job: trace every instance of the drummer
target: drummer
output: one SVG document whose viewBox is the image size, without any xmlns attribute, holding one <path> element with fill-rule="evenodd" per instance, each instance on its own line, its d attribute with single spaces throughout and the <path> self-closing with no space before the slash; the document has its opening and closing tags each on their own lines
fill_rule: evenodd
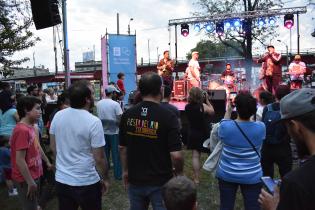
<svg viewBox="0 0 315 210">
<path fill-rule="evenodd" d="M 231 64 L 229 63 L 226 64 L 226 69 L 221 75 L 221 80 L 225 81 L 227 77 L 228 76 L 232 77 L 233 81 L 235 76 L 234 73 L 231 68 Z"/>
</svg>

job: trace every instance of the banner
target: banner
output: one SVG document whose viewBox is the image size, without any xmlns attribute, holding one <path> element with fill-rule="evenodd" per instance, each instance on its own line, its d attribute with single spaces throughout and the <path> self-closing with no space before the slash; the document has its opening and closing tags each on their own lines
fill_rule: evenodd
<svg viewBox="0 0 315 210">
<path fill-rule="evenodd" d="M 118 79 L 117 74 L 121 72 L 125 74 L 125 78 L 124 83 L 126 91 L 126 95 L 124 99 L 125 105 L 127 102 L 130 91 L 136 90 L 136 36 L 126 35 L 116 35 L 110 34 L 108 39 L 109 51 L 109 67 L 110 81 L 116 83 Z"/>
<path fill-rule="evenodd" d="M 103 95 L 105 87 L 107 87 L 108 83 L 107 73 L 108 75 L 108 69 L 107 64 L 108 66 L 107 59 L 107 37 L 105 36 L 101 38 L 101 51 L 102 67 L 102 79 L 101 92 Z"/>
</svg>

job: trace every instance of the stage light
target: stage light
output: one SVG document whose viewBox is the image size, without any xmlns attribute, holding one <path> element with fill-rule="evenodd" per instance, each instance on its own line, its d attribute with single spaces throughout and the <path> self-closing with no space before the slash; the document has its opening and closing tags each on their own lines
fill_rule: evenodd
<svg viewBox="0 0 315 210">
<path fill-rule="evenodd" d="M 270 17 L 269 19 L 269 23 L 272 27 L 273 26 L 276 24 L 276 19 L 274 17 Z"/>
<path fill-rule="evenodd" d="M 189 34 L 189 25 L 185 23 L 183 24 L 181 24 L 181 34 L 185 37 L 187 37 Z"/>
<path fill-rule="evenodd" d="M 292 14 L 286 14 L 284 17 L 284 25 L 287 29 L 291 29 L 293 27 L 294 23 L 294 15 Z"/>
<path fill-rule="evenodd" d="M 229 22 L 225 22 L 225 27 L 226 29 L 230 29 L 231 25 L 231 23 Z"/>
<path fill-rule="evenodd" d="M 235 20 L 234 23 L 234 27 L 238 28 L 238 26 L 239 28 L 241 24 L 240 20 Z"/>
<path fill-rule="evenodd" d="M 258 25 L 261 27 L 265 25 L 265 20 L 263 18 L 259 18 L 258 21 Z"/>
<path fill-rule="evenodd" d="M 207 23 L 204 27 L 207 32 L 209 33 L 213 32 L 214 29 L 212 24 L 211 23 Z"/>
<path fill-rule="evenodd" d="M 194 29 L 196 32 L 200 32 L 201 28 L 200 24 L 196 24 L 194 25 Z"/>
<path fill-rule="evenodd" d="M 216 24 L 216 33 L 220 36 L 222 36 L 224 33 L 224 22 L 219 22 L 217 23 Z"/>
</svg>

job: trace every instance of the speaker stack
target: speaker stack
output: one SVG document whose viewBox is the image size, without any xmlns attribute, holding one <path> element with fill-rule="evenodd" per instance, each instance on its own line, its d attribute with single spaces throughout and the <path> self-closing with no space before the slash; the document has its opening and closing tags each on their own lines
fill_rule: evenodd
<svg viewBox="0 0 315 210">
<path fill-rule="evenodd" d="M 226 96 L 227 98 L 226 91 L 224 90 L 207 90 L 207 91 L 209 98 L 210 101 L 213 106 L 215 113 L 215 115 L 212 121 L 215 123 L 220 122 L 223 118 L 225 114 L 226 108 Z"/>
</svg>

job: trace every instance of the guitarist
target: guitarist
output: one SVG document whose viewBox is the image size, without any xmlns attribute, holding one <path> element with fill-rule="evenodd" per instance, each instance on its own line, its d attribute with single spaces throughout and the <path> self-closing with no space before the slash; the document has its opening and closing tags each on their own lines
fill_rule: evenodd
<svg viewBox="0 0 315 210">
<path fill-rule="evenodd" d="M 164 86 L 165 85 L 168 85 L 171 89 L 172 91 L 173 87 L 173 82 L 172 73 L 174 69 L 174 62 L 169 57 L 169 51 L 164 51 L 163 55 L 163 59 L 161 59 L 157 66 L 158 74 L 162 77 Z"/>
</svg>

